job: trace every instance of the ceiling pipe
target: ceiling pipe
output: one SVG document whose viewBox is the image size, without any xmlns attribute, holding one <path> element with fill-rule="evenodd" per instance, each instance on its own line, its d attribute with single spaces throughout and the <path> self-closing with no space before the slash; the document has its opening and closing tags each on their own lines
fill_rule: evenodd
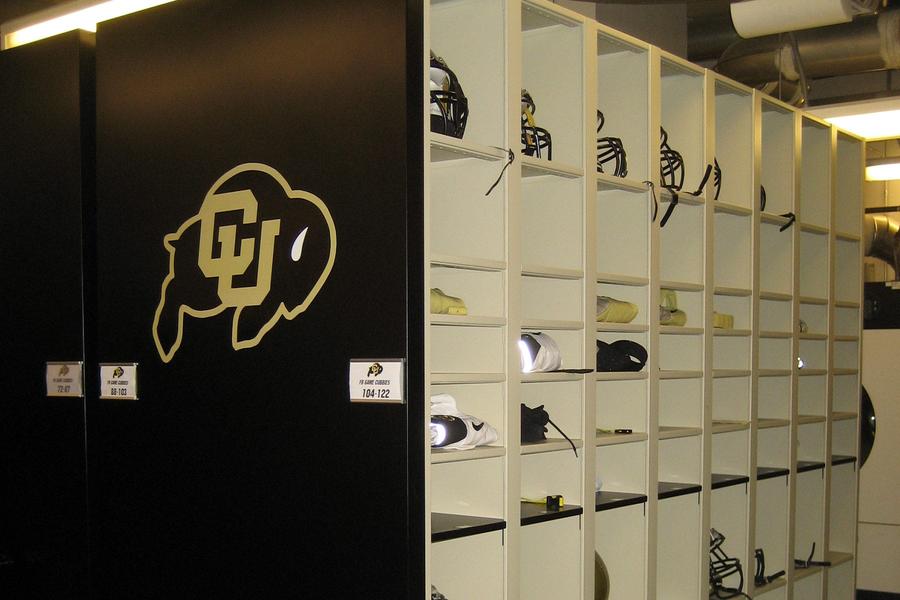
<svg viewBox="0 0 900 600">
<path fill-rule="evenodd" d="M 734 27 L 740 37 L 747 39 L 791 31 L 797 31 L 851 22 L 855 16 L 875 13 L 880 4 L 880 0 L 806 0 L 802 2 L 786 2 L 782 0 L 746 0 L 741 2 L 733 2 L 730 6 L 730 13 Z"/>
<path fill-rule="evenodd" d="M 799 82 L 804 74 L 806 78 L 817 78 L 899 68 L 900 64 L 900 9 L 886 11 L 874 16 L 856 18 L 850 23 L 738 41 L 729 46 L 718 60 L 714 70 L 749 86 L 759 87 L 777 81 Z M 797 41 L 793 47 L 791 36 Z"/>
</svg>

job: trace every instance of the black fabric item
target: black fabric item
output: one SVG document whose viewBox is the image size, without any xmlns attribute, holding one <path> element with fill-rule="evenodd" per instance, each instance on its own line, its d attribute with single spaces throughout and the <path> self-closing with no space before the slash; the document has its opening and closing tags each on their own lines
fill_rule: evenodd
<svg viewBox="0 0 900 600">
<path fill-rule="evenodd" d="M 610 344 L 597 339 L 597 372 L 629 371 L 640 371 L 646 363 L 648 356 L 646 349 L 641 345 L 630 340 L 618 340 Z"/>
<path fill-rule="evenodd" d="M 550 419 L 549 414 L 542 405 L 532 409 L 523 403 L 521 405 L 521 443 L 532 443 L 546 440 L 547 424 L 552 425 L 570 444 L 577 457 L 577 450 L 571 439 Z"/>
<path fill-rule="evenodd" d="M 547 430 L 546 426 L 549 422 L 549 415 L 542 405 L 532 409 L 523 403 L 521 406 L 521 443 L 531 443 L 545 440 Z"/>
</svg>

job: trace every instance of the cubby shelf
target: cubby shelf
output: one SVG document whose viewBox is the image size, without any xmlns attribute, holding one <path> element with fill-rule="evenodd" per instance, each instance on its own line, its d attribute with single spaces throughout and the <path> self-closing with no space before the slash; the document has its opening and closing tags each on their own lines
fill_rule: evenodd
<svg viewBox="0 0 900 600">
<path fill-rule="evenodd" d="M 799 223 L 799 227 L 801 231 L 818 235 L 827 235 L 829 232 L 829 228 L 806 223 Z"/>
<path fill-rule="evenodd" d="M 734 420 L 730 421 L 722 420 L 713 420 L 711 430 L 713 434 L 718 434 L 748 430 L 750 425 L 748 421 L 738 421 Z"/>
<path fill-rule="evenodd" d="M 521 446 L 521 454 L 524 455 L 564 451 L 572 452 L 572 447 L 567 440 L 559 438 L 548 438 L 538 442 L 523 443 Z M 583 447 L 583 442 L 579 439 L 571 439 L 576 449 Z"/>
<path fill-rule="evenodd" d="M 750 479 L 747 475 L 716 473 L 711 473 L 711 488 L 715 490 L 738 485 L 742 485 L 748 483 Z"/>
<path fill-rule="evenodd" d="M 598 446 L 606 446 L 639 442 L 646 441 L 649 436 L 645 433 L 640 432 L 624 433 L 611 433 L 598 431 L 595 443 Z"/>
<path fill-rule="evenodd" d="M 466 450 L 452 450 L 435 448 L 431 449 L 431 460 L 432 464 L 436 464 L 477 460 L 504 456 L 506 451 L 504 447 L 494 446 L 482 446 Z"/>
<path fill-rule="evenodd" d="M 566 178 L 578 178 L 584 175 L 583 170 L 577 166 L 564 164 L 554 161 L 526 156 L 521 156 L 522 168 L 522 177 L 533 177 L 549 175 Z"/>
<path fill-rule="evenodd" d="M 506 522 L 502 519 L 474 516 L 432 512 L 431 517 L 431 536 L 432 542 L 437 542 L 477 535 L 494 531 L 499 531 L 506 528 Z"/>
<path fill-rule="evenodd" d="M 645 277 L 634 276 L 622 274 L 608 273 L 598 273 L 595 280 L 599 283 L 603 283 L 624 285 L 631 286 L 647 286 L 649 283 L 649 279 Z"/>
<path fill-rule="evenodd" d="M 499 148 L 495 148 L 436 133 L 430 133 L 431 158 L 432 162 L 438 162 L 468 158 L 492 161 L 498 161 L 506 159 L 506 152 Z"/>
<path fill-rule="evenodd" d="M 559 279 L 564 279 L 575 280 L 583 278 L 583 271 L 576 269 L 569 269 L 536 265 L 523 265 L 521 272 L 522 276 L 541 277 Z"/>
<path fill-rule="evenodd" d="M 662 440 L 700 436 L 702 433 L 702 428 L 667 426 L 660 426 L 658 438 Z"/>
<path fill-rule="evenodd" d="M 753 597 L 808 599 L 814 582 L 790 566 L 811 538 L 846 564 L 842 551 L 855 547 L 856 425 L 860 414 L 851 394 L 859 384 L 861 277 L 863 141 L 801 111 L 547 0 L 433 0 L 425 6 L 426 42 L 451 64 L 467 94 L 471 113 L 463 140 L 432 133 L 425 140 L 426 289 L 434 286 L 465 300 L 470 314 L 426 316 L 426 392 L 453 394 L 464 412 L 472 411 L 498 427 L 500 442 L 466 451 L 432 450 L 426 461 L 431 506 L 440 513 L 471 512 L 498 518 L 432 516 L 431 540 L 471 537 L 472 562 L 484 560 L 487 586 L 459 581 L 455 549 L 445 545 L 427 557 L 426 569 L 437 582 L 459 582 L 453 597 L 561 597 L 583 600 L 593 597 L 592 556 L 598 551 L 628 600 L 705 597 L 706 526 L 720 527 L 745 568 L 745 591 Z M 518 373 L 519 334 L 547 332 L 560 348 L 565 369 L 594 368 L 596 341 L 636 341 L 650 354 L 641 371 Z M 665 227 L 659 223 L 674 199 L 660 178 L 660 126 L 684 161 L 684 183 Z M 578 450 L 548 426 L 547 441 L 519 443 L 519 403 L 544 407 Z M 523 153 L 520 89 L 533 96 L 535 123 L 552 134 L 552 156 Z M 611 160 L 596 168 L 597 137 L 619 138 L 627 154 L 628 174 L 616 177 Z M 604 295 L 638 307 L 628 323 L 596 322 L 595 301 Z M 752 585 L 753 543 L 765 548 L 768 570 L 789 573 L 758 589 Z M 660 324 L 657 305 L 673 300 L 671 290 L 685 319 L 682 326 Z M 691 194 L 715 159 L 725 183 L 716 193 L 712 176 L 697 196 Z M 559 512 L 523 501 L 559 493 L 567 503 Z M 732 316 L 731 328 L 713 328 L 714 315 Z M 593 493 L 595 517 L 583 519 Z"/>
<path fill-rule="evenodd" d="M 685 370 L 661 370 L 659 374 L 659 379 L 694 379 L 703 377 L 703 371 Z"/>
<path fill-rule="evenodd" d="M 841 552 L 830 550 L 826 553 L 825 561 L 830 562 L 832 567 L 835 567 L 839 565 L 853 561 L 854 557 L 853 553 Z"/>
<path fill-rule="evenodd" d="M 718 295 L 741 297 L 748 297 L 752 295 L 752 290 L 748 288 L 731 287 L 721 286 L 716 286 L 714 289 L 714 293 Z"/>
<path fill-rule="evenodd" d="M 832 455 L 831 460 L 832 466 L 847 464 L 855 464 L 857 460 L 855 456 L 845 455 Z"/>
<path fill-rule="evenodd" d="M 752 335 L 751 330 L 747 329 L 728 329 L 716 328 L 712 331 L 714 336 L 725 337 L 748 337 Z"/>
<path fill-rule="evenodd" d="M 797 461 L 797 472 L 800 473 L 809 472 L 817 470 L 822 470 L 826 467 L 826 463 L 818 461 Z"/>
<path fill-rule="evenodd" d="M 431 315 L 430 319 L 431 325 L 454 326 L 483 327 L 497 327 L 506 325 L 506 319 L 502 317 L 479 316 L 469 315 L 462 316 L 460 315 Z"/>
<path fill-rule="evenodd" d="M 659 481 L 658 486 L 657 498 L 662 499 L 667 499 L 702 492 L 702 486 L 698 483 L 670 482 Z"/>
<path fill-rule="evenodd" d="M 714 211 L 717 213 L 729 214 L 737 216 L 752 216 L 752 209 L 743 206 L 722 202 L 716 202 L 714 205 Z"/>
<path fill-rule="evenodd" d="M 528 383 L 551 382 L 575 381 L 579 381 L 583 379 L 584 375 L 579 373 L 557 372 L 538 372 L 534 373 L 525 373 L 521 374 L 521 383 Z"/>
<path fill-rule="evenodd" d="M 619 323 L 597 323 L 596 328 L 597 332 L 629 333 L 641 333 L 649 331 L 649 326 L 645 324 Z"/>
<path fill-rule="evenodd" d="M 609 510 L 635 505 L 645 504 L 648 498 L 646 494 L 641 494 L 625 492 L 605 491 L 597 491 L 595 494 L 595 507 L 597 512 Z"/>
<path fill-rule="evenodd" d="M 786 477 L 790 474 L 790 470 L 788 468 L 776 467 L 757 467 L 757 474 L 756 478 L 758 481 L 780 477 Z"/>
<path fill-rule="evenodd" d="M 832 420 L 835 421 L 848 420 L 855 419 L 859 416 L 857 412 L 847 411 L 832 411 L 831 416 Z"/>
<path fill-rule="evenodd" d="M 603 173 L 596 173 L 598 190 L 607 189 L 620 189 L 629 191 L 644 192 L 648 191 L 648 186 L 643 182 L 622 177 L 618 177 Z"/>
<path fill-rule="evenodd" d="M 485 271 L 502 271 L 506 269 L 506 264 L 505 262 L 474 257 L 468 257 L 444 255 L 434 255 L 433 253 L 430 263 L 433 266 Z"/>
<path fill-rule="evenodd" d="M 572 505 L 566 504 L 558 510 L 547 510 L 544 505 L 526 502 L 520 502 L 521 522 L 522 526 L 531 525 L 566 518 L 583 515 L 583 507 L 576 505 Z"/>
<path fill-rule="evenodd" d="M 501 383 L 505 381 L 505 375 L 502 373 L 431 373 L 431 385 L 459 384 Z"/>
</svg>

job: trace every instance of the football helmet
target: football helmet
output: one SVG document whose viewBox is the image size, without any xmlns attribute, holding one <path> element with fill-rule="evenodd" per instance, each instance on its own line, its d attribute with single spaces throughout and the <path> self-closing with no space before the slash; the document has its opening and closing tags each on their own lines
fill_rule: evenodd
<svg viewBox="0 0 900 600">
<path fill-rule="evenodd" d="M 599 134 L 605 122 L 605 118 L 602 112 L 598 109 L 597 114 L 598 123 L 597 128 L 598 137 L 597 140 L 597 172 L 604 173 L 604 164 L 611 163 L 612 169 L 611 174 L 618 177 L 627 177 L 627 166 L 626 153 L 621 139 L 617 137 L 600 137 Z"/>
<path fill-rule="evenodd" d="M 742 592 L 744 580 L 742 567 L 739 559 L 730 557 L 721 549 L 726 537 L 714 528 L 710 528 L 710 545 L 709 549 L 710 555 L 709 580 L 710 598 L 731 598 L 739 596 L 745 596 Z M 725 579 L 737 575 L 737 586 L 725 586 Z"/>
<path fill-rule="evenodd" d="M 521 91 L 521 126 L 522 130 L 521 139 L 523 147 L 522 151 L 525 155 L 552 160 L 552 143 L 551 134 L 545 129 L 537 126 L 534 117 L 536 110 L 535 103 L 528 91 L 524 87 Z M 543 155 L 546 150 L 546 156 Z"/>
<path fill-rule="evenodd" d="M 661 126 L 660 131 L 660 178 L 663 187 L 673 191 L 680 191 L 684 182 L 684 162 L 681 154 L 669 146 L 667 133 Z"/>
<path fill-rule="evenodd" d="M 437 133 L 459 138 L 463 137 L 466 126 L 468 114 L 468 102 L 457 77 L 442 58 L 435 55 L 432 50 L 430 61 L 430 99 L 431 131 Z"/>
</svg>

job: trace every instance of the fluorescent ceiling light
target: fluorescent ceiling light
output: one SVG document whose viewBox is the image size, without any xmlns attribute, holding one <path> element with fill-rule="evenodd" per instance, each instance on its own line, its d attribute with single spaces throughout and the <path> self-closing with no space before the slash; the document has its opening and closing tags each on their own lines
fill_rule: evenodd
<svg viewBox="0 0 900 600">
<path fill-rule="evenodd" d="M 810 107 L 809 112 L 850 133 L 869 140 L 893 139 L 900 137 L 900 97 L 869 100 L 822 106 Z"/>
<path fill-rule="evenodd" d="M 900 137 L 900 109 L 894 110 L 877 112 L 847 116 L 827 118 L 826 120 L 838 127 L 868 140 L 889 139 Z"/>
<path fill-rule="evenodd" d="M 866 172 L 865 179 L 868 181 L 880 181 L 900 179 L 900 156 L 891 158 L 871 159 L 866 161 Z"/>
<path fill-rule="evenodd" d="M 3 50 L 76 29 L 95 31 L 97 23 L 170 2 L 175 0 L 76 0 L 5 23 L 0 28 Z"/>
</svg>

